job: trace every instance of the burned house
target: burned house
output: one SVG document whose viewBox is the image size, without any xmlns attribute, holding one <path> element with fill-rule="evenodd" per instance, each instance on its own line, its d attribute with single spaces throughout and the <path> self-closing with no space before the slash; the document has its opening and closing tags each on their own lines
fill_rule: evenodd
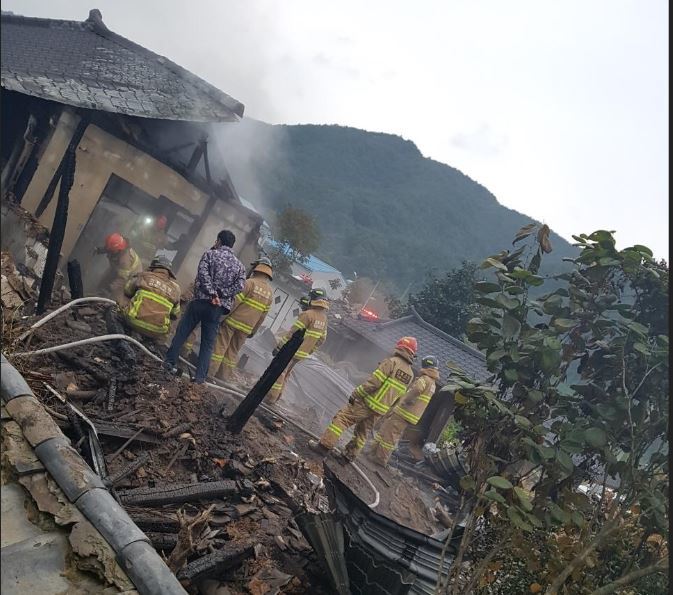
<svg viewBox="0 0 673 595">
<path fill-rule="evenodd" d="M 331 325 L 325 349 L 333 360 L 351 362 L 364 372 L 371 372 L 382 359 L 389 356 L 399 338 L 403 336 L 415 336 L 418 342 L 419 357 L 430 354 L 436 356 L 440 363 L 440 386 L 447 381 L 449 373 L 448 362 L 478 380 L 485 380 L 489 375 L 483 354 L 425 321 L 412 306 L 410 314 L 398 319 L 382 322 L 350 317 L 343 318 L 340 323 Z M 437 439 L 453 411 L 454 404 L 452 395 L 445 394 L 433 399 L 416 427 L 407 438 L 419 444 Z"/>
<path fill-rule="evenodd" d="M 85 292 L 91 293 L 105 269 L 104 257 L 92 255 L 95 247 L 101 246 L 106 235 L 115 231 L 132 237 L 135 230 L 162 215 L 167 218 L 168 255 L 181 285 L 191 283 L 200 255 L 211 246 L 219 229 L 230 228 L 238 237 L 233 251 L 246 263 L 257 256 L 261 216 L 243 205 L 212 140 L 219 127 L 233 125 L 243 116 L 243 104 L 174 63 L 107 29 L 98 10 L 92 10 L 84 22 L 25 17 L 2 13 L 1 105 L 2 109 L 2 199 L 20 205 L 49 230 L 53 229 L 63 179 L 71 183 L 65 228 L 60 253 L 62 267 L 67 260 L 77 259 L 83 268 Z"/>
</svg>

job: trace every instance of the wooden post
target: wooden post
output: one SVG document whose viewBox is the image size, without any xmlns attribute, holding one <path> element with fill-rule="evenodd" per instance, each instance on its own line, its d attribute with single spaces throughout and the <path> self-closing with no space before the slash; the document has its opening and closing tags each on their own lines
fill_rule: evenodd
<svg viewBox="0 0 673 595">
<path fill-rule="evenodd" d="M 252 415 L 277 379 L 285 369 L 303 342 L 305 329 L 299 329 L 293 333 L 292 337 L 283 346 L 255 385 L 229 418 L 228 423 L 228 430 L 235 434 L 240 433 Z"/>
</svg>

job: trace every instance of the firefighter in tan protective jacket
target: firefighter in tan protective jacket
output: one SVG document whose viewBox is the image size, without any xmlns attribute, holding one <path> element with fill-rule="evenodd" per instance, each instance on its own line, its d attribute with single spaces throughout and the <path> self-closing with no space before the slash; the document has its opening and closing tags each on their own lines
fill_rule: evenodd
<svg viewBox="0 0 673 595">
<path fill-rule="evenodd" d="M 409 425 L 416 426 L 433 396 L 439 376 L 437 360 L 434 356 L 427 356 L 422 359 L 420 375 L 411 385 L 405 394 L 386 417 L 378 430 L 374 435 L 374 447 L 368 455 L 375 463 L 385 467 L 400 438 Z"/>
<path fill-rule="evenodd" d="M 343 432 L 354 425 L 354 436 L 346 446 L 344 454 L 349 461 L 353 461 L 365 445 L 369 433 L 378 419 L 387 414 L 400 398 L 407 390 L 413 379 L 412 363 L 417 351 L 417 340 L 413 337 L 402 337 L 397 343 L 393 355 L 380 363 L 378 367 L 366 381 L 355 388 L 346 406 L 339 410 L 323 433 L 319 442 L 309 441 L 309 447 L 323 455 L 335 447 Z"/>
<path fill-rule="evenodd" d="M 124 290 L 125 285 L 129 278 L 135 274 L 142 272 L 143 268 L 140 258 L 134 249 L 130 247 L 128 241 L 120 233 L 113 233 L 106 236 L 104 246 L 95 248 L 94 254 L 104 254 L 108 257 L 109 268 L 99 283 L 100 289 L 114 299 L 120 306 L 124 306 L 127 302 Z"/>
<path fill-rule="evenodd" d="M 172 272 L 170 264 L 164 257 L 159 257 L 152 260 L 148 271 L 138 273 L 130 277 L 124 287 L 124 293 L 131 300 L 122 309 L 125 322 L 136 331 L 146 336 L 159 339 L 167 336 L 170 328 L 171 319 L 177 318 L 180 313 L 180 300 L 181 290 Z"/>
<path fill-rule="evenodd" d="M 311 290 L 309 294 L 309 307 L 299 315 L 288 332 L 283 335 L 273 352 L 275 356 L 278 351 L 290 338 L 297 329 L 305 329 L 303 342 L 283 372 L 272 386 L 266 397 L 266 402 L 272 404 L 277 402 L 280 398 L 289 374 L 297 363 L 307 358 L 324 343 L 327 335 L 327 312 L 329 305 L 325 289 L 317 288 Z"/>
<path fill-rule="evenodd" d="M 231 373 L 237 364 L 239 351 L 247 339 L 255 334 L 260 327 L 271 307 L 273 296 L 273 290 L 270 282 L 273 278 L 272 263 L 268 258 L 263 257 L 253 263 L 253 269 L 245 284 L 244 288 L 235 298 L 231 311 L 221 322 L 210 364 L 209 376 L 219 378 L 226 381 L 231 377 Z"/>
</svg>

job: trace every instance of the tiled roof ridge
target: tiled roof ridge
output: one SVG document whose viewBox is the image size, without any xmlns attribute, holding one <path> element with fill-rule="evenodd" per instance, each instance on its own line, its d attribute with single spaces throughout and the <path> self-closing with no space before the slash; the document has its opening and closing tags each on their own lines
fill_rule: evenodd
<svg viewBox="0 0 673 595">
<path fill-rule="evenodd" d="M 103 22 L 99 11 L 93 8 L 84 22 L 68 20 L 51 19 L 40 17 L 30 17 L 14 14 L 10 15 L 2 14 L 2 21 L 18 23 L 27 22 L 49 26 L 67 26 L 80 29 L 86 29 L 126 49 L 134 51 L 150 57 L 155 60 L 165 68 L 219 102 L 240 117 L 243 116 L 244 106 L 239 102 L 213 85 L 167 58 L 156 53 L 110 30 Z"/>
<path fill-rule="evenodd" d="M 385 328 L 389 328 L 403 322 L 414 321 L 427 330 L 438 336 L 457 347 L 458 347 L 480 359 L 485 361 L 486 359 L 483 353 L 473 348 L 424 320 L 414 307 L 410 305 L 411 314 L 405 316 L 400 318 L 387 321 L 376 325 L 373 329 L 376 332 L 380 331 Z"/>
</svg>

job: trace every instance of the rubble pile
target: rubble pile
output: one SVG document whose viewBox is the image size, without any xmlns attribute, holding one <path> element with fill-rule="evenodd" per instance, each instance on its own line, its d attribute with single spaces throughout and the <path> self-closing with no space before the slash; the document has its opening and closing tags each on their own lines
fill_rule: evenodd
<svg viewBox="0 0 673 595">
<path fill-rule="evenodd" d="M 323 462 L 308 447 L 308 436 L 280 418 L 258 410 L 240 435 L 233 435 L 226 430 L 226 416 L 232 413 L 240 399 L 229 394 L 170 376 L 155 362 L 139 352 L 131 365 L 113 342 L 93 344 L 29 358 L 12 358 L 12 348 L 5 351 L 44 405 L 86 458 L 93 456 L 86 435 L 86 425 L 57 394 L 80 410 L 95 425 L 104 457 L 105 481 L 139 527 L 144 531 L 191 593 L 328 593 L 317 558 L 293 519 L 298 512 L 326 512 L 329 507 L 323 480 Z M 361 464 L 381 495 L 376 511 L 427 535 L 443 528 L 431 511 L 432 504 L 411 479 L 369 468 L 363 460 Z M 107 333 L 103 305 L 77 307 L 56 317 L 13 348 L 14 352 L 56 345 Z M 365 502 L 372 502 L 374 493 L 353 468 L 330 456 L 325 463 Z"/>
</svg>

